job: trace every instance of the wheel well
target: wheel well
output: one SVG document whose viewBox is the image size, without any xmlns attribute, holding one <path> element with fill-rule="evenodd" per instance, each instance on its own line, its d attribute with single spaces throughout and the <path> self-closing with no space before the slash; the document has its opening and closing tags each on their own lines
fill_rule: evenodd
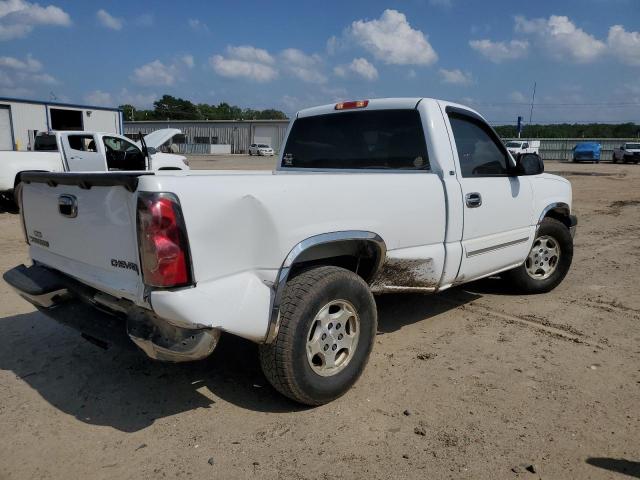
<svg viewBox="0 0 640 480">
<path fill-rule="evenodd" d="M 371 240 L 359 239 L 352 239 L 319 244 L 306 249 L 297 256 L 291 266 L 290 278 L 300 272 L 314 266 L 335 266 L 344 268 L 357 274 L 368 282 L 372 281 L 379 269 L 384 258 L 385 253 L 379 244 Z"/>
<path fill-rule="evenodd" d="M 557 220 L 561 222 L 569 228 L 571 224 L 569 217 L 570 213 L 569 212 L 569 208 L 565 206 L 559 206 L 553 208 L 546 212 L 543 218 L 549 217 Z"/>
</svg>

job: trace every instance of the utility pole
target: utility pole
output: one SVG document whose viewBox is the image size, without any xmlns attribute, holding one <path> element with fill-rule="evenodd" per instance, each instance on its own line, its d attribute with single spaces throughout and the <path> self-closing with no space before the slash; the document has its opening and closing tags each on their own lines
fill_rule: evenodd
<svg viewBox="0 0 640 480">
<path fill-rule="evenodd" d="M 533 91 L 531 104 L 529 121 L 529 125 L 531 125 L 532 121 L 532 117 L 534 106 L 536 90 L 537 82 L 534 81 Z"/>
</svg>

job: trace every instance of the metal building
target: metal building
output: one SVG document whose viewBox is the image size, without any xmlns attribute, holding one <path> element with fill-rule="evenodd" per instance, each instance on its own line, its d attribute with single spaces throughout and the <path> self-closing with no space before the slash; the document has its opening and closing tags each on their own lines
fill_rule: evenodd
<svg viewBox="0 0 640 480">
<path fill-rule="evenodd" d="M 140 132 L 144 135 L 156 130 L 166 128 L 176 128 L 182 131 L 184 135 L 174 137 L 173 143 L 177 145 L 181 153 L 202 154 L 210 154 L 214 150 L 213 145 L 229 145 L 231 153 L 247 153 L 249 145 L 253 143 L 266 143 L 278 152 L 285 135 L 290 120 L 242 120 L 232 121 L 224 120 L 192 121 L 174 120 L 172 121 L 144 121 L 124 122 L 125 134 L 136 139 Z"/>
<path fill-rule="evenodd" d="M 32 146 L 35 133 L 56 130 L 84 130 L 111 133 L 122 133 L 122 112 L 116 108 L 109 108 L 97 106 L 81 105 L 53 102 L 0 97 L 0 150 L 28 150 Z"/>
</svg>

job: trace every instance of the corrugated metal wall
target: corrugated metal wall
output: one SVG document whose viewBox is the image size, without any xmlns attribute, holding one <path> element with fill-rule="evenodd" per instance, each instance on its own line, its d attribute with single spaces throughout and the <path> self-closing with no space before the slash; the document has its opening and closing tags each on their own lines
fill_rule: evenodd
<svg viewBox="0 0 640 480">
<path fill-rule="evenodd" d="M 638 139 L 629 138 L 625 139 L 595 138 L 547 138 L 525 139 L 511 138 L 509 139 L 503 139 L 505 142 L 513 140 L 533 140 L 540 141 L 540 155 L 543 160 L 571 160 L 573 152 L 572 150 L 575 145 L 582 142 L 596 142 L 601 144 L 601 160 L 607 161 L 612 159 L 612 153 L 613 149 L 618 147 L 627 142 L 638 142 Z"/>
<path fill-rule="evenodd" d="M 209 154 L 209 144 L 195 143 L 195 137 L 217 138 L 217 142 L 212 143 L 232 145 L 232 153 L 247 153 L 249 145 L 253 142 L 254 126 L 259 125 L 263 126 L 267 125 L 276 127 L 276 133 L 274 137 L 272 146 L 276 152 L 280 150 L 288 125 L 288 121 L 267 121 L 255 122 L 249 121 L 227 122 L 182 122 L 125 122 L 125 134 L 146 134 L 162 128 L 179 128 L 185 136 L 186 144 L 177 144 L 181 153 L 198 154 Z"/>
</svg>

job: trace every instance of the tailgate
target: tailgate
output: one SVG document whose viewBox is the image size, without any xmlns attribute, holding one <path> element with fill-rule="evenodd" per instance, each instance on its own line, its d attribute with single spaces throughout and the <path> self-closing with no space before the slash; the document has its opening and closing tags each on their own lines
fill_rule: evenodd
<svg viewBox="0 0 640 480">
<path fill-rule="evenodd" d="M 57 174 L 47 173 L 35 173 L 23 174 L 22 206 L 26 230 L 32 259 L 69 275 L 104 292 L 135 301 L 142 299 L 143 285 L 139 271 L 139 262 L 136 232 L 136 197 L 137 177 L 143 173 L 133 173 L 128 174 L 90 173 Z"/>
</svg>

